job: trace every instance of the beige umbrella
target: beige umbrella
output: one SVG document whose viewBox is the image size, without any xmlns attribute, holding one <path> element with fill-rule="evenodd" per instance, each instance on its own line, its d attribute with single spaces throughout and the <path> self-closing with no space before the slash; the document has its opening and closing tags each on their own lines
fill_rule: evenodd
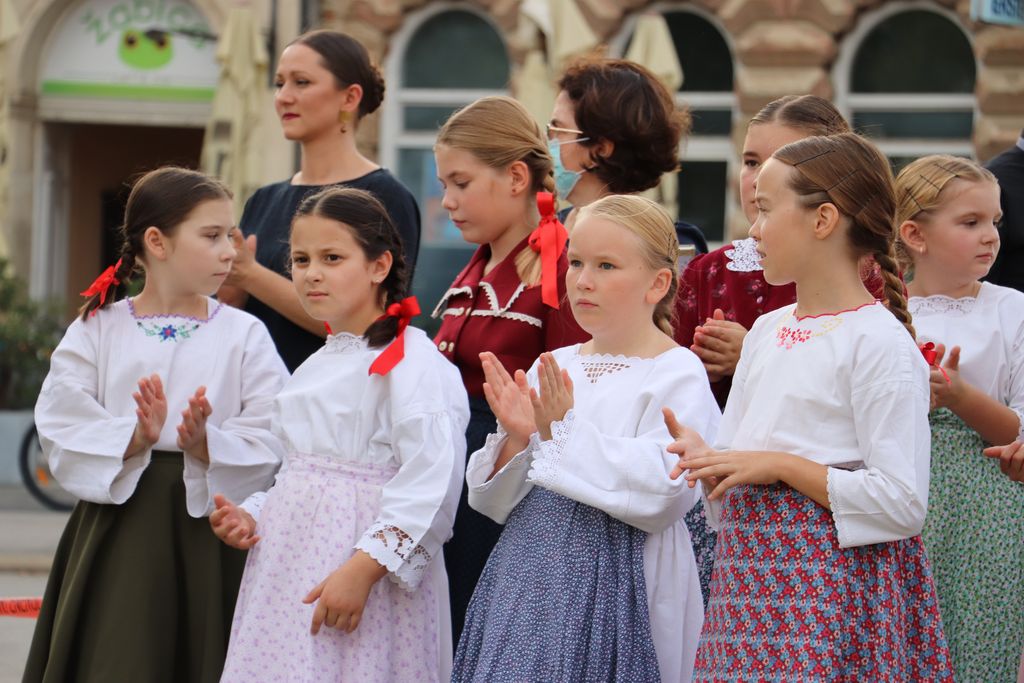
<svg viewBox="0 0 1024 683">
<path fill-rule="evenodd" d="M 647 13 L 638 18 L 630 46 L 625 57 L 648 68 L 673 94 L 682 84 L 684 75 L 667 23 L 660 13 Z M 648 197 L 662 204 L 674 218 L 678 216 L 678 176 L 674 173 L 665 173 L 658 186 L 644 193 Z"/>
<path fill-rule="evenodd" d="M 9 104 L 2 70 L 0 70 L 0 223 L 6 224 L 8 203 L 9 185 L 9 165 L 7 161 L 8 154 L 7 145 L 8 138 Z M 20 31 L 20 20 L 11 0 L 0 0 L 0 52 L 4 51 L 8 42 Z M 0 256 L 8 256 L 8 247 L 4 230 L 0 228 Z"/>
<path fill-rule="evenodd" d="M 201 162 L 203 170 L 222 179 L 234 193 L 236 209 L 239 216 L 246 199 L 261 183 L 259 165 L 257 132 L 265 99 L 266 75 L 269 61 L 265 45 L 255 18 L 248 7 L 233 7 L 230 12 L 217 47 L 216 56 L 221 65 L 221 72 L 205 134 Z"/>
</svg>

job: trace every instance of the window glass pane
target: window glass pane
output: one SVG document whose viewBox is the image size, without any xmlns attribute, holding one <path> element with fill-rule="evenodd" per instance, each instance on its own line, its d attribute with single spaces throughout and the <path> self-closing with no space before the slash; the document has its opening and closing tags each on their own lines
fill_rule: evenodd
<svg viewBox="0 0 1024 683">
<path fill-rule="evenodd" d="M 693 120 L 692 129 L 692 135 L 725 136 L 731 135 L 732 129 L 732 113 L 731 109 L 717 110 L 701 110 L 693 109 L 691 115 Z"/>
<path fill-rule="evenodd" d="M 476 246 L 460 241 L 459 243 L 422 245 L 417 261 L 413 285 L 413 292 L 420 304 L 422 314 L 414 320 L 414 325 L 423 329 L 433 338 L 440 326 L 440 321 L 430 317 L 431 312 L 450 285 L 468 262 L 475 250 Z"/>
<path fill-rule="evenodd" d="M 410 41 L 403 59 L 403 81 L 405 86 L 418 88 L 505 89 L 509 78 L 509 61 L 505 46 L 501 38 L 486 21 L 474 14 L 463 11 L 447 11 L 428 19 L 417 31 Z"/>
<path fill-rule="evenodd" d="M 421 241 L 423 245 L 442 242 L 462 242 L 461 234 L 448 217 L 448 213 L 442 206 L 443 192 L 437 177 L 436 167 L 432 148 L 405 148 L 398 151 L 398 177 L 416 198 L 421 214 L 422 228 Z"/>
<path fill-rule="evenodd" d="M 679 176 L 679 193 L 678 202 L 680 219 L 697 225 L 703 232 L 707 241 L 723 241 L 725 218 L 725 197 L 727 182 L 727 164 L 723 161 L 683 161 Z"/>
<path fill-rule="evenodd" d="M 403 126 L 406 131 L 436 131 L 443 125 L 455 110 L 459 108 L 458 106 L 405 106 L 403 113 Z"/>
<path fill-rule="evenodd" d="M 973 120 L 973 112 L 896 112 L 858 111 L 853 114 L 853 126 L 855 130 L 873 138 L 883 139 L 904 138 L 935 139 L 968 139 L 972 136 Z"/>
<path fill-rule="evenodd" d="M 975 60 L 972 49 L 962 30 L 943 16 L 927 10 L 912 10 L 897 14 L 882 22 L 870 32 L 859 47 L 854 61 L 852 75 L 852 91 L 860 93 L 973 93 L 975 83 Z"/>
<path fill-rule="evenodd" d="M 667 12 L 665 16 L 684 75 L 684 79 L 679 91 L 704 92 L 731 92 L 733 88 L 733 60 L 728 46 L 717 28 L 709 22 L 696 14 L 689 12 Z"/>
</svg>

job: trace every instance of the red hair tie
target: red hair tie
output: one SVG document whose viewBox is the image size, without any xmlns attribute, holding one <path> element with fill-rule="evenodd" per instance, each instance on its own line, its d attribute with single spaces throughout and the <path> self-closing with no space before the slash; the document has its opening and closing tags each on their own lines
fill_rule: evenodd
<svg viewBox="0 0 1024 683">
<path fill-rule="evenodd" d="M 539 225 L 528 238 L 529 247 L 540 255 L 542 267 L 541 275 L 542 303 L 558 310 L 560 306 L 558 294 L 558 260 L 565 248 L 568 234 L 565 228 L 556 216 L 554 196 L 547 192 L 537 192 L 537 204 L 541 217 Z"/>
<path fill-rule="evenodd" d="M 395 338 L 373 362 L 369 369 L 369 374 L 385 375 L 399 363 L 404 357 L 404 333 L 412 318 L 421 313 L 417 299 L 412 295 L 387 307 L 385 315 L 380 318 L 393 317 L 398 317 L 398 328 Z"/>
<path fill-rule="evenodd" d="M 919 348 L 928 365 L 939 370 L 943 376 L 947 384 L 951 384 L 951 380 L 945 370 L 945 369 L 937 364 L 937 359 L 938 353 L 935 349 L 935 345 L 932 341 L 919 345 Z"/>
<path fill-rule="evenodd" d="M 80 293 L 81 296 L 90 297 L 100 294 L 100 307 L 104 306 L 109 288 L 120 284 L 116 276 L 116 272 L 120 269 L 123 260 L 119 259 L 115 265 L 109 267 L 100 274 L 86 290 Z M 98 308 L 91 310 L 90 315 L 96 315 Z"/>
</svg>

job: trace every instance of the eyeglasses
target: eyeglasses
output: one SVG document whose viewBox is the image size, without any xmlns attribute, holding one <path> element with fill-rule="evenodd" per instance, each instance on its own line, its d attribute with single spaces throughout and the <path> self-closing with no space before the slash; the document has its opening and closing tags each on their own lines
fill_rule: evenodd
<svg viewBox="0 0 1024 683">
<path fill-rule="evenodd" d="M 546 133 L 549 140 L 555 138 L 557 134 L 571 134 L 580 136 L 584 135 L 583 131 L 573 129 L 558 127 L 548 123 L 546 126 Z"/>
</svg>

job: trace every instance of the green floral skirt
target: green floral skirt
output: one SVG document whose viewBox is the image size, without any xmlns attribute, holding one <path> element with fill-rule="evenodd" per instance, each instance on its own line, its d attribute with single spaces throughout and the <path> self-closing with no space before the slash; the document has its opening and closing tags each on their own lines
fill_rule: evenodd
<svg viewBox="0 0 1024 683">
<path fill-rule="evenodd" d="M 1024 485 L 1010 480 L 999 470 L 998 461 L 982 455 L 984 444 L 980 436 L 949 410 L 941 409 L 931 412 L 932 441 L 929 507 L 922 535 L 932 566 L 943 622 L 957 680 L 966 683 L 1010 683 L 1015 680 L 1024 640 Z"/>
</svg>

